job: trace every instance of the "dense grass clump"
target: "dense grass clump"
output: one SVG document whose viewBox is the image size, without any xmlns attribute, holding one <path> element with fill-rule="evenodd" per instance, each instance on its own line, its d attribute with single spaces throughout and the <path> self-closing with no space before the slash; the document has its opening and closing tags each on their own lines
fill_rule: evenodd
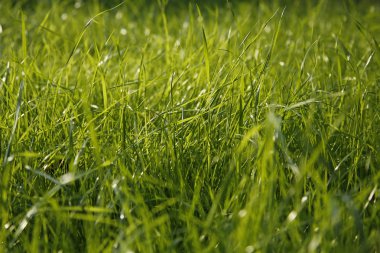
<svg viewBox="0 0 380 253">
<path fill-rule="evenodd" d="M 11 252 L 336 252 L 380 252 L 380 169 L 380 45 L 380 3 L 375 1 L 268 1 L 207 1 L 163 1 L 127 1 L 121 4 L 73 1 L 46 1 L 0 2 L 0 226 L 0 251 Z"/>
</svg>

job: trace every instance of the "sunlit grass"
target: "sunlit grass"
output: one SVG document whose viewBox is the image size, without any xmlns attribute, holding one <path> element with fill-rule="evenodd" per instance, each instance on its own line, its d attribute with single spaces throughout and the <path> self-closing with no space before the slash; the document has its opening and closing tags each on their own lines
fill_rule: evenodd
<svg viewBox="0 0 380 253">
<path fill-rule="evenodd" d="M 358 4 L 348 0 L 340 6 L 329 1 L 276 3 L 251 3 L 247 1 L 200 3 L 153 1 L 127 1 L 119 5 L 80 2 L 47 4 L 30 2 L 11 4 L 3 0 L 0 4 L 0 148 L 1 165 L 0 176 L 0 248 L 6 252 L 329 252 L 378 252 L 380 248 L 379 184 L 380 116 L 380 56 L 380 5 L 374 1 Z"/>
</svg>

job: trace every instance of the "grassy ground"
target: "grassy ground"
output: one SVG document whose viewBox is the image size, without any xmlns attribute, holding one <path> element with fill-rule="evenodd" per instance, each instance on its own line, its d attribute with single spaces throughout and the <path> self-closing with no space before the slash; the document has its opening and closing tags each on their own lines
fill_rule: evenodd
<svg viewBox="0 0 380 253">
<path fill-rule="evenodd" d="M 380 3 L 375 1 L 347 1 L 339 3 L 328 1 L 255 2 L 245 1 L 194 3 L 176 2 L 167 4 L 163 1 L 127 1 L 121 5 L 62 1 L 48 4 L 24 1 L 13 5 L 5 1 L 0 1 L 0 155 L 1 159 L 0 182 L 0 251 L 19 252 L 364 252 L 380 252 L 380 153 L 380 35 Z"/>
</svg>

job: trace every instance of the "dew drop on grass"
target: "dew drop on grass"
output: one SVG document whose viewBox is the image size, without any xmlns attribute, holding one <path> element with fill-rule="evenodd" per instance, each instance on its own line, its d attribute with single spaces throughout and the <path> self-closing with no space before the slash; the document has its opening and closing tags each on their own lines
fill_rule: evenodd
<svg viewBox="0 0 380 253">
<path fill-rule="evenodd" d="M 67 184 L 73 181 L 74 181 L 75 177 L 73 173 L 67 173 L 63 175 L 62 176 L 60 180 L 62 185 L 63 184 Z"/>
<path fill-rule="evenodd" d="M 247 214 L 247 211 L 245 209 L 241 209 L 243 210 L 240 210 L 238 214 L 240 218 L 244 218 Z"/>
<path fill-rule="evenodd" d="M 123 13 L 121 11 L 117 11 L 116 16 L 115 14 L 116 19 L 121 19 L 123 17 Z"/>
<path fill-rule="evenodd" d="M 206 93 L 206 89 L 202 89 L 199 94 L 198 96 L 201 96 Z"/>
<path fill-rule="evenodd" d="M 287 222 L 291 222 L 294 221 L 297 216 L 297 212 L 294 210 L 290 212 L 287 219 L 289 221 Z"/>
<path fill-rule="evenodd" d="M 187 29 L 189 26 L 189 22 L 185 21 L 182 26 L 184 28 L 182 29 Z"/>
<path fill-rule="evenodd" d="M 7 159 L 7 162 L 12 162 L 14 159 L 14 155 L 10 155 Z"/>
<path fill-rule="evenodd" d="M 125 28 L 121 28 L 120 30 L 120 34 L 124 36 L 127 35 L 127 29 Z"/>
<path fill-rule="evenodd" d="M 63 21 L 67 20 L 68 16 L 67 13 L 63 13 L 61 16 L 61 18 Z"/>
<path fill-rule="evenodd" d="M 81 1 L 76 1 L 74 5 L 75 8 L 77 9 L 81 7 L 82 5 Z"/>
<path fill-rule="evenodd" d="M 277 130 L 273 135 L 273 138 L 272 136 L 273 141 L 275 141 L 279 138 L 279 134 Z"/>
<path fill-rule="evenodd" d="M 322 239 L 320 235 L 317 235 L 313 236 L 313 237 L 308 246 L 309 252 L 311 252 L 315 251 L 320 244 L 321 243 L 321 239 Z"/>
<path fill-rule="evenodd" d="M 16 230 L 16 234 L 20 234 L 26 227 L 28 223 L 29 222 L 25 219 L 24 219 L 20 222 L 17 232 Z"/>
<path fill-rule="evenodd" d="M 180 47 L 181 43 L 179 39 L 178 38 L 175 42 L 174 47 L 176 48 Z"/>
<path fill-rule="evenodd" d="M 34 214 L 35 215 L 37 212 L 37 207 L 35 206 L 33 206 L 27 213 L 23 220 L 20 223 L 16 232 L 15 233 L 15 234 L 17 238 L 26 227 L 28 224 L 28 220 L 30 220 Z"/>
<path fill-rule="evenodd" d="M 149 28 L 146 27 L 144 31 L 144 35 L 147 36 L 149 36 L 151 32 Z"/>
<path fill-rule="evenodd" d="M 250 245 L 246 247 L 245 250 L 246 253 L 252 253 L 254 251 L 254 247 L 251 245 Z"/>
<path fill-rule="evenodd" d="M 258 60 L 259 55 L 259 51 L 260 50 L 256 49 L 255 48 L 254 55 L 255 60 Z"/>
<path fill-rule="evenodd" d="M 120 181 L 116 179 L 114 180 L 113 180 L 112 184 L 112 188 L 115 190 L 117 187 L 119 182 Z"/>
<path fill-rule="evenodd" d="M 34 205 L 27 213 L 26 216 L 27 218 L 31 218 L 33 215 L 37 213 L 37 209 Z"/>
<path fill-rule="evenodd" d="M 11 225 L 10 223 L 6 223 L 4 226 L 4 227 L 7 231 Z"/>
</svg>

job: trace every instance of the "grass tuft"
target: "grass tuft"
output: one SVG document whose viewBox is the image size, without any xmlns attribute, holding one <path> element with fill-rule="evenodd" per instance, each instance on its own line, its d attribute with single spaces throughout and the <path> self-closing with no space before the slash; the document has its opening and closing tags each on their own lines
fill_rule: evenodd
<svg viewBox="0 0 380 253">
<path fill-rule="evenodd" d="M 379 186 L 380 144 L 379 39 L 380 5 L 373 1 L 346 1 L 343 7 L 330 1 L 258 1 L 254 3 L 247 1 L 126 1 L 119 3 L 96 1 L 55 2 L 41 1 L 0 2 L 0 156 L 2 160 L 0 171 L 0 252 L 323 252 L 376 252 L 380 250 Z"/>
</svg>

